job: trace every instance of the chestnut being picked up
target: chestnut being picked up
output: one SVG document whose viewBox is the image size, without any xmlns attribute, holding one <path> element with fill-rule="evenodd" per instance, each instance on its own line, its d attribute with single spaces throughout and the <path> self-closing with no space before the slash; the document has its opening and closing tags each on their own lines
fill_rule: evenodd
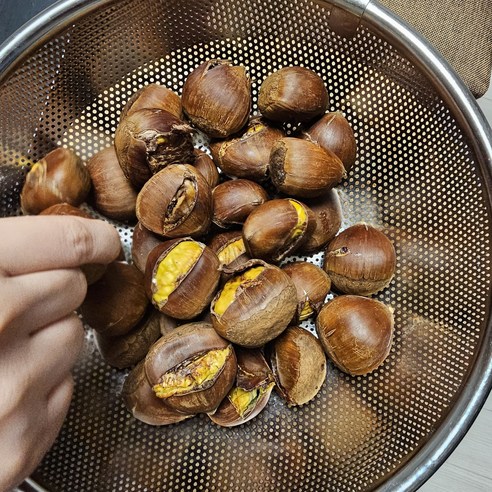
<svg viewBox="0 0 492 492">
<path fill-rule="evenodd" d="M 153 249 L 148 256 L 145 274 L 145 282 L 147 295 L 157 309 L 169 316 L 179 319 L 191 319 L 199 315 L 212 300 L 220 278 L 219 265 L 219 260 L 214 252 L 204 244 L 189 238 L 180 238 L 164 242 Z"/>
<path fill-rule="evenodd" d="M 166 405 L 180 412 L 190 414 L 213 412 L 219 405 L 232 387 L 236 376 L 237 368 L 235 353 L 232 345 L 217 334 L 209 323 L 190 323 L 177 328 L 157 341 L 150 349 L 145 360 L 145 372 L 154 392 L 157 397 L 162 399 Z"/>
</svg>

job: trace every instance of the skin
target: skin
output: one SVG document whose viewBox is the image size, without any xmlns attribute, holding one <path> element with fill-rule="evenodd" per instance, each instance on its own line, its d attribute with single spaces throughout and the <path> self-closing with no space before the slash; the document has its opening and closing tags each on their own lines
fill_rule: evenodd
<svg viewBox="0 0 492 492">
<path fill-rule="evenodd" d="M 82 324 L 74 312 L 83 301 L 87 287 L 85 278 L 78 266 L 88 263 L 108 263 L 116 258 L 120 250 L 120 241 L 116 230 L 109 224 L 96 220 L 65 216 L 5 218 L 0 220 L 0 456 L 0 491 L 11 490 L 35 469 L 56 438 L 68 410 L 73 390 L 72 370 L 83 344 L 84 336 Z"/>
</svg>

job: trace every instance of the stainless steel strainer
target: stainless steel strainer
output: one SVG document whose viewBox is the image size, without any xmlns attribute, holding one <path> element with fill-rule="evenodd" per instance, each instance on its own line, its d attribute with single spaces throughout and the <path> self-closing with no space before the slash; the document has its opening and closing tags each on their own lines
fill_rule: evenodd
<svg viewBox="0 0 492 492">
<path fill-rule="evenodd" d="M 348 377 L 329 365 L 327 382 L 314 402 L 299 408 L 288 408 L 276 397 L 258 418 L 239 428 L 223 429 L 200 417 L 172 427 L 154 428 L 132 419 L 118 396 L 125 373 L 108 368 L 95 349 L 89 329 L 85 353 L 76 370 L 76 390 L 69 416 L 56 443 L 32 479 L 48 491 L 303 491 L 414 490 L 441 464 L 469 428 L 491 387 L 491 350 L 490 295 L 492 258 L 490 241 L 492 134 L 472 97 L 445 62 L 404 23 L 376 2 L 364 0 L 254 0 L 243 2 L 232 0 L 67 0 L 44 12 L 0 48 L 0 146 L 9 157 L 38 159 L 57 145 L 69 145 L 85 159 L 111 142 L 121 108 L 132 93 L 146 83 L 159 82 L 179 92 L 188 73 L 206 58 L 227 58 L 250 67 L 255 101 L 263 77 L 282 66 L 299 64 L 311 68 L 325 79 L 331 96 L 331 110 L 343 110 L 355 130 L 359 151 L 357 164 L 340 187 L 346 225 L 362 220 L 382 226 L 396 245 L 398 260 L 395 281 L 377 297 L 395 308 L 396 320 L 395 346 L 383 367 L 367 377 Z M 117 223 L 128 252 L 132 228 Z M 197 136 L 196 145 L 206 149 L 207 140 Z"/>
</svg>

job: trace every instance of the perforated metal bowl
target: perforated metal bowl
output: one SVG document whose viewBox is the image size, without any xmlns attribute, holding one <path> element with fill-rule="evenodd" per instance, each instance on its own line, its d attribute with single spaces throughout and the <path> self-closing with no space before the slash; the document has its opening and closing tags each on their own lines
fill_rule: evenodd
<svg viewBox="0 0 492 492">
<path fill-rule="evenodd" d="M 34 482 L 50 491 L 303 491 L 408 490 L 417 488 L 444 460 L 471 425 L 491 386 L 490 286 L 491 282 L 491 132 L 473 99 L 448 66 L 417 34 L 378 4 L 366 1 L 254 0 L 171 0 L 70 0 L 55 5 L 32 22 L 0 49 L 0 145 L 10 158 L 25 154 L 36 160 L 57 145 L 71 146 L 85 159 L 111 143 L 120 110 L 131 94 L 146 83 L 159 82 L 179 92 L 188 73 L 207 58 L 227 58 L 250 67 L 255 103 L 260 82 L 274 70 L 287 65 L 305 65 L 325 78 L 331 98 L 330 109 L 344 111 L 355 130 L 359 151 L 357 164 L 340 187 L 345 214 L 344 227 L 361 219 L 382 226 L 396 245 L 398 260 L 395 281 L 377 297 L 395 308 L 396 328 L 394 347 L 385 365 L 367 377 L 348 377 L 329 365 L 327 382 L 314 402 L 299 408 L 288 408 L 276 397 L 258 418 L 239 428 L 223 429 L 200 417 L 167 428 L 154 428 L 132 419 L 118 396 L 125 373 L 111 369 L 100 358 L 88 333 L 86 351 L 76 370 L 76 392 L 69 416 L 56 443 L 34 475 Z M 119 229 L 128 252 L 132 229 L 119 224 Z M 196 145 L 206 149 L 207 142 L 199 136 Z"/>
</svg>

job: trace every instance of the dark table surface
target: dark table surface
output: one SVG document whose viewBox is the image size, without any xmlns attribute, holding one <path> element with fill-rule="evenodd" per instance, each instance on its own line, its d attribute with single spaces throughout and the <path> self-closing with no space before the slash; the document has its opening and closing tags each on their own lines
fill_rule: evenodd
<svg viewBox="0 0 492 492">
<path fill-rule="evenodd" d="M 55 3 L 55 0 L 0 0 L 0 45 L 14 32 L 38 13 L 54 3 Z"/>
</svg>

